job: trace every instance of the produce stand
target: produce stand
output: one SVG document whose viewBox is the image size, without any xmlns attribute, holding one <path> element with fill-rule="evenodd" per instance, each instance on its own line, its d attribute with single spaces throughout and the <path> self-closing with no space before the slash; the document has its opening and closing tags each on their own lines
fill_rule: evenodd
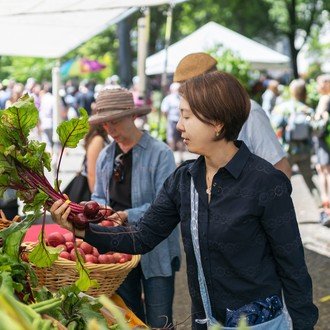
<svg viewBox="0 0 330 330">
<path fill-rule="evenodd" d="M 122 299 L 118 294 L 113 294 L 111 297 L 112 302 L 123 311 L 123 314 L 126 320 L 128 325 L 133 329 L 139 328 L 144 329 L 148 329 L 148 328 L 145 323 L 142 322 L 126 305 Z"/>
</svg>

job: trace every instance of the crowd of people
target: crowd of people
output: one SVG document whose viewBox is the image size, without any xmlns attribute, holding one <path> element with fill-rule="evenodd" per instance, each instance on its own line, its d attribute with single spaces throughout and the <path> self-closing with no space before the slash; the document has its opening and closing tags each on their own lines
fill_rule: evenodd
<svg viewBox="0 0 330 330">
<path fill-rule="evenodd" d="M 180 269 L 180 230 L 187 260 L 189 290 L 192 301 L 192 328 L 203 329 L 220 322 L 228 329 L 236 328 L 240 316 L 244 314 L 250 326 L 263 324 L 265 329 L 313 329 L 319 314 L 312 301 L 312 285 L 306 266 L 294 209 L 290 195 L 292 190 L 290 182 L 293 165 L 297 165 L 308 187 L 320 204 L 320 219 L 323 225 L 330 225 L 330 75 L 321 75 L 317 80 L 320 99 L 317 108 L 313 109 L 306 104 L 306 82 L 300 78 L 289 83 L 290 99 L 284 101 L 279 96 L 277 80 L 269 80 L 261 106 L 252 100 L 236 78 L 229 74 L 217 71 L 217 60 L 205 53 L 194 53 L 183 58 L 176 69 L 168 94 L 160 103 L 160 111 L 167 121 L 166 141 L 160 141 L 141 129 L 139 118 L 145 118 L 152 110 L 152 105 L 142 101 L 136 88 L 138 80 L 134 78 L 131 90 L 121 88 L 116 75 L 107 80 L 104 85 L 94 85 L 84 80 L 77 87 L 68 81 L 62 92 L 63 119 L 76 118 L 78 107 L 87 109 L 91 128 L 85 140 L 86 154 L 81 175 L 85 178 L 83 190 L 87 194 L 69 198 L 78 202 L 90 198 L 113 209 L 115 213 L 111 217 L 119 226 L 108 228 L 92 224 L 84 230 L 75 230 L 77 235 L 103 252 L 116 251 L 143 255 L 139 266 L 130 273 L 118 291 L 128 306 L 144 321 L 153 328 L 174 327 L 172 312 L 175 273 Z M 6 108 L 25 92 L 33 96 L 40 115 L 40 124 L 36 133 L 52 147 L 52 115 L 54 98 L 49 83 L 39 84 L 30 77 L 25 86 L 7 80 L 0 92 L 0 107 Z M 66 229 L 73 230 L 72 224 L 66 220 L 71 208 L 67 204 L 57 200 L 51 208 L 52 219 Z M 199 155 L 198 159 L 176 165 L 172 151 L 185 151 Z M 313 155 L 317 156 L 315 167 L 319 180 L 317 186 L 313 179 Z"/>
<path fill-rule="evenodd" d="M 330 144 L 329 135 L 330 131 L 328 126 L 329 122 L 330 100 L 330 74 L 324 74 L 317 77 L 317 90 L 319 94 L 319 101 L 315 110 L 306 104 L 307 93 L 306 82 L 302 79 L 294 79 L 289 86 L 289 100 L 284 100 L 280 96 L 274 80 L 271 87 L 273 95 L 267 114 L 278 137 L 285 151 L 287 152 L 290 166 L 297 165 L 300 173 L 303 177 L 306 184 L 320 209 L 320 221 L 326 226 L 330 225 L 329 217 L 330 213 Z M 313 177 L 316 171 L 318 180 L 315 183 Z M 269 100 L 269 95 L 263 101 Z"/>
</svg>

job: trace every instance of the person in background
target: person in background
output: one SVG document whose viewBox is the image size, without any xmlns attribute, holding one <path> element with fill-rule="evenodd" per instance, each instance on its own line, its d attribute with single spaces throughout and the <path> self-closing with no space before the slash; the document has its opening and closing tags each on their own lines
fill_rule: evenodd
<svg viewBox="0 0 330 330">
<path fill-rule="evenodd" d="M 263 158 L 275 166 L 274 167 L 282 171 L 290 178 L 291 176 L 291 167 L 284 151 L 276 136 L 272 127 L 271 127 L 269 119 L 259 104 L 252 100 L 251 101 L 251 110 L 248 118 L 241 130 L 237 139 L 243 140 L 251 152 Z M 173 81 L 181 83 L 205 73 L 215 71 L 217 70 L 216 66 L 217 62 L 213 57 L 206 53 L 191 53 L 183 58 L 179 63 L 175 71 Z"/>
<path fill-rule="evenodd" d="M 317 77 L 317 89 L 320 96 L 316 110 L 314 120 L 321 123 L 323 128 L 318 136 L 316 141 L 317 161 L 316 169 L 317 171 L 320 184 L 320 189 L 322 204 L 326 217 L 321 211 L 321 223 L 327 226 L 330 225 L 330 146 L 327 142 L 330 132 L 327 128 L 329 124 L 330 100 L 330 75 L 328 74 Z"/>
<path fill-rule="evenodd" d="M 120 85 L 120 79 L 118 75 L 112 75 L 112 76 L 105 79 L 105 87 L 108 88 L 118 88 L 122 87 Z"/>
<path fill-rule="evenodd" d="M 76 230 L 77 235 L 103 252 L 114 251 L 137 254 L 149 252 L 170 235 L 180 222 L 187 263 L 188 286 L 192 302 L 192 329 L 204 330 L 220 322 L 228 329 L 237 326 L 240 319 L 244 314 L 249 326 L 258 325 L 258 329 L 289 329 L 289 321 L 283 310 L 284 299 L 293 323 L 293 329 L 312 330 L 318 319 L 318 311 L 312 300 L 312 283 L 305 264 L 303 248 L 291 196 L 292 188 L 288 177 L 263 159 L 251 153 L 243 141 L 237 140 L 240 131 L 249 114 L 251 103 L 247 93 L 239 82 L 231 75 L 221 72 L 211 72 L 186 81 L 180 88 L 180 119 L 177 126 L 189 151 L 201 155 L 198 159 L 185 162 L 166 180 L 154 202 L 134 226 L 103 227 L 93 224 L 82 230 Z M 67 203 L 60 200 L 54 203 L 50 210 L 54 221 L 72 231 L 72 223 L 66 221 L 71 209 Z"/>
<path fill-rule="evenodd" d="M 87 111 L 88 115 L 91 115 L 92 111 L 92 105 L 95 101 L 94 96 L 93 90 L 92 92 L 90 81 L 84 80 L 80 83 L 79 88 L 79 90 L 76 95 L 77 108 L 83 108 Z"/>
<path fill-rule="evenodd" d="M 279 135 L 283 137 L 283 144 L 289 155 L 289 161 L 291 166 L 295 164 L 298 166 L 300 172 L 303 177 L 306 184 L 312 195 L 317 200 L 319 199 L 317 188 L 312 179 L 313 175 L 311 164 L 312 138 L 312 130 L 311 121 L 314 114 L 314 110 L 305 104 L 307 93 L 305 81 L 302 79 L 296 79 L 291 82 L 289 86 L 290 96 L 290 100 L 284 102 L 275 106 L 271 114 L 271 121 L 275 130 L 279 130 L 283 131 Z"/>
<path fill-rule="evenodd" d="M 20 83 L 15 83 L 15 84 L 13 87 L 10 97 L 6 102 L 5 104 L 5 108 L 7 108 L 11 106 L 14 103 L 23 95 L 24 89 L 24 85 Z"/>
<path fill-rule="evenodd" d="M 266 91 L 262 94 L 262 107 L 263 109 L 266 113 L 269 118 L 276 103 L 276 100 L 279 94 L 279 82 L 276 80 L 268 80 L 267 83 L 267 87 Z"/>
<path fill-rule="evenodd" d="M 50 142 L 52 148 L 53 146 L 53 114 L 55 101 L 54 97 L 52 93 L 52 88 L 51 83 L 47 82 L 45 82 L 42 87 L 42 90 L 40 94 L 40 104 L 39 113 L 40 127 L 47 136 Z"/>
<path fill-rule="evenodd" d="M 180 85 L 179 83 L 172 83 L 170 86 L 170 94 L 166 96 L 163 100 L 161 104 L 161 111 L 165 116 L 167 120 L 166 141 L 167 143 L 173 151 L 183 151 L 184 148 L 180 133 L 176 128 L 180 115 L 179 105 L 180 101 L 179 93 L 178 92 Z"/>
<path fill-rule="evenodd" d="M 13 92 L 14 87 L 16 83 L 15 82 L 14 80 L 10 79 L 4 79 L 2 82 L 3 87 L 3 91 L 1 91 L 0 96 L 0 109 L 5 109 L 7 100 L 9 100 Z"/>
<path fill-rule="evenodd" d="M 82 171 L 87 177 L 89 190 L 91 194 L 94 192 L 94 188 L 96 180 L 96 165 L 97 159 L 100 153 L 105 146 L 110 143 L 108 135 L 106 131 L 102 125 L 91 125 L 89 131 L 86 135 L 84 139 L 84 146 L 86 154 L 83 171 Z"/>
<path fill-rule="evenodd" d="M 97 159 L 99 155 L 102 150 L 110 141 L 107 133 L 103 127 L 103 125 L 92 125 L 89 130 L 84 139 L 85 156 L 84 157 L 81 170 L 70 182 L 65 188 L 62 192 L 69 196 L 70 200 L 77 203 L 90 200 L 94 189 L 96 178 L 96 165 Z"/>
<path fill-rule="evenodd" d="M 164 181 L 176 168 L 173 153 L 166 144 L 153 138 L 147 133 L 138 129 L 135 125 L 135 117 L 148 114 L 151 109 L 147 106 L 135 107 L 132 92 L 122 89 L 105 89 L 99 93 L 96 102 L 96 114 L 89 119 L 90 125 L 102 125 L 106 131 L 113 139 L 112 143 L 102 150 L 98 158 L 96 166 L 96 181 L 92 199 L 101 204 L 110 206 L 116 213 L 109 218 L 117 223 L 128 222 L 131 226 L 142 216 L 155 198 Z M 174 295 L 174 284 L 175 272 L 179 270 L 180 259 L 179 230 L 177 227 L 170 236 L 149 253 L 142 256 L 140 265 L 131 271 L 117 292 L 124 300 L 127 306 L 143 321 L 154 328 L 162 328 L 173 323 L 172 314 L 172 307 Z M 144 294 L 144 302 L 141 298 L 142 290 Z"/>
</svg>

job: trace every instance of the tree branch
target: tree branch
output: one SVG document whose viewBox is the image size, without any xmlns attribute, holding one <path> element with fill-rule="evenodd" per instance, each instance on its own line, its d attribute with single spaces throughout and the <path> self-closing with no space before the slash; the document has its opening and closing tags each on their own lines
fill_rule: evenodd
<svg viewBox="0 0 330 330">
<path fill-rule="evenodd" d="M 313 5 L 311 12 L 310 19 L 305 30 L 306 34 L 303 40 L 303 42 L 299 50 L 300 51 L 303 46 L 306 42 L 308 37 L 309 37 L 311 30 L 311 28 L 313 24 L 316 12 L 316 10 L 317 0 L 314 0 Z"/>
</svg>

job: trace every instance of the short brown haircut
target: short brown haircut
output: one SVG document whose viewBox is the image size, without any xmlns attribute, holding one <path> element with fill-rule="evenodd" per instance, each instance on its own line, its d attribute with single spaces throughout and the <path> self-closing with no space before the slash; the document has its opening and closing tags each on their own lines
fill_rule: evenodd
<svg viewBox="0 0 330 330">
<path fill-rule="evenodd" d="M 220 140 L 224 138 L 228 141 L 232 141 L 236 140 L 243 125 L 247 119 L 250 111 L 251 104 L 249 96 L 245 89 L 233 75 L 223 72 L 216 71 L 204 74 L 188 80 L 182 84 L 179 90 L 180 95 L 188 102 L 193 113 L 198 119 L 207 124 L 212 124 L 219 123 L 223 124 L 223 128 L 219 135 L 215 137 L 215 140 Z"/>
</svg>

